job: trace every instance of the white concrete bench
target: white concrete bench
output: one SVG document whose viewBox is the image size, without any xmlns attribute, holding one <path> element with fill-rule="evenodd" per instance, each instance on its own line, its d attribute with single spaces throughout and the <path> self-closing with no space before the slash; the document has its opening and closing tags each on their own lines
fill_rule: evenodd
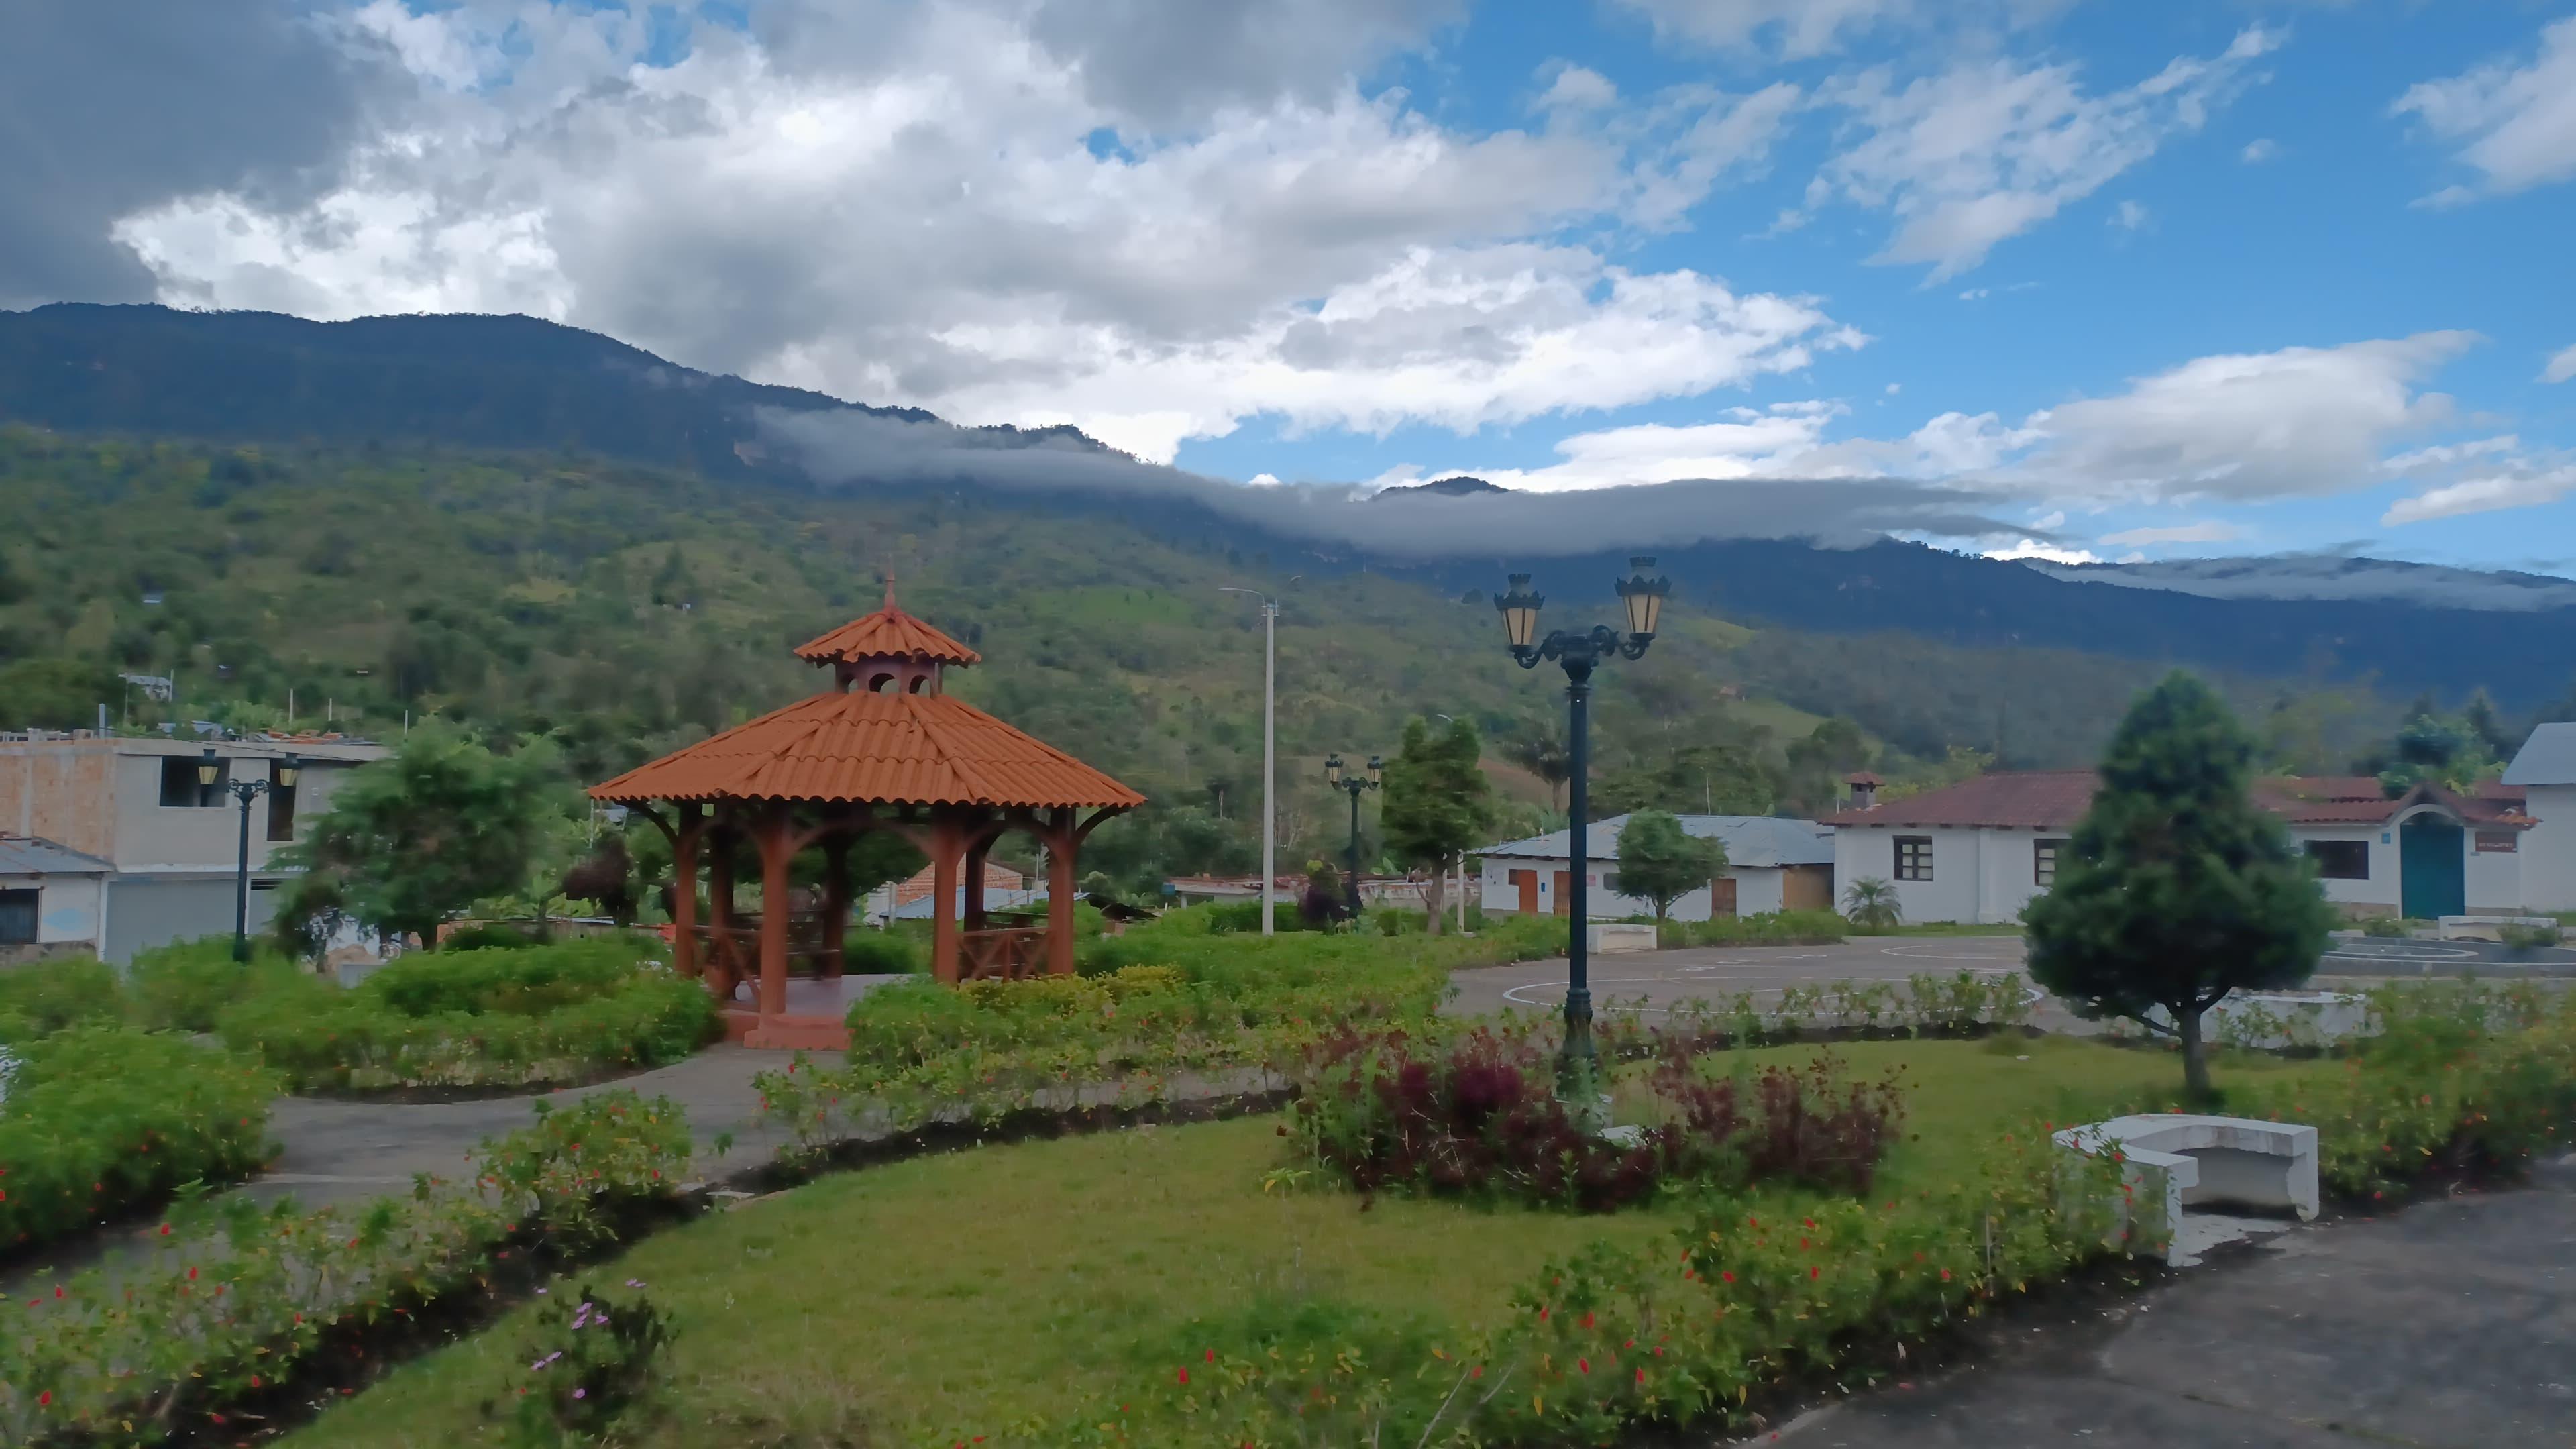
<svg viewBox="0 0 2576 1449">
<path fill-rule="evenodd" d="M 1588 950 L 1598 954 L 1656 950 L 1658 942 L 1657 927 L 1650 923 L 1614 922 L 1597 922 L 1590 926 L 1587 940 Z"/>
<path fill-rule="evenodd" d="M 2545 930 L 2564 935 L 2559 923 L 2554 917 L 2503 915 L 2462 915 L 2439 917 L 2436 924 L 2438 937 L 2444 940 L 2458 940 L 2463 939 L 2496 941 L 2501 939 L 2500 928 L 2508 925 Z"/>
<path fill-rule="evenodd" d="M 2094 1156 L 2116 1149 L 2121 1153 L 2123 1186 L 2128 1189 L 2122 1223 L 2134 1240 L 2165 1242 L 2170 1261 L 2186 1240 L 2184 1208 L 2208 1201 L 2293 1210 L 2302 1221 L 2314 1218 L 2319 1210 L 2316 1129 L 2311 1126 L 2207 1115 L 2166 1114 L 2127 1116 L 2057 1131 L 2053 1139 L 2063 1149 Z"/>
</svg>

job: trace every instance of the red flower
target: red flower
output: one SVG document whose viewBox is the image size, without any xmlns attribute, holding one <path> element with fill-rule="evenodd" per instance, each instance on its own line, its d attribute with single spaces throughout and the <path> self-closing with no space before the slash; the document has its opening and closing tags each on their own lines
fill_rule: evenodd
<svg viewBox="0 0 2576 1449">
<path fill-rule="evenodd" d="M 1177 1383 L 1186 1386 L 1189 1382 L 1189 1372 L 1185 1366 L 1177 1370 Z"/>
<path fill-rule="evenodd" d="M 1594 1315 L 1586 1311 L 1579 1323 L 1579 1327 L 1590 1330 L 1594 1325 Z"/>
<path fill-rule="evenodd" d="M 1640 1385 L 1643 1385 L 1645 1381 L 1645 1373 L 1642 1367 L 1638 1367 L 1635 1371 L 1635 1382 Z"/>
<path fill-rule="evenodd" d="M 1820 1267 L 1811 1265 L 1810 1272 L 1811 1280 L 1817 1279 L 1820 1275 Z"/>
<path fill-rule="evenodd" d="M 1578 1358 L 1578 1367 L 1581 1372 L 1588 1375 L 1589 1371 L 1589 1367 L 1588 1358 Z"/>
<path fill-rule="evenodd" d="M 49 1406 L 51 1399 L 50 1389 L 39 1393 L 38 1402 L 40 1406 Z"/>
<path fill-rule="evenodd" d="M 1950 1281 L 1952 1276 L 1949 1269 L 1944 1268 L 1939 1271 L 1939 1276 L 1942 1282 L 1946 1282 Z"/>
<path fill-rule="evenodd" d="M 1722 1277 L 1725 1282 L 1732 1283 L 1736 1281 L 1731 1271 L 1722 1271 Z"/>
</svg>

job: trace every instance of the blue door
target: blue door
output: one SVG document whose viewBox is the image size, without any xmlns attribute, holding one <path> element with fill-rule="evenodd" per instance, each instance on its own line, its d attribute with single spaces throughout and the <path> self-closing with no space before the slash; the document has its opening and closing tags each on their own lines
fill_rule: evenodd
<svg viewBox="0 0 2576 1449">
<path fill-rule="evenodd" d="M 2465 844 L 2462 826 L 2432 815 L 2419 815 L 2404 822 L 2400 829 L 2401 911 L 2408 918 L 2426 919 L 2465 914 Z"/>
</svg>

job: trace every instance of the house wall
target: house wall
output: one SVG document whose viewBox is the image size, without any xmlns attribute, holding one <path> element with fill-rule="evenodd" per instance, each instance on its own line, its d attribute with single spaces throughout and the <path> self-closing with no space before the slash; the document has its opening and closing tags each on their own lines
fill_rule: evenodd
<svg viewBox="0 0 2576 1449">
<path fill-rule="evenodd" d="M 137 952 L 172 942 L 211 936 L 230 937 L 234 924 L 236 882 L 230 872 L 219 876 L 197 875 L 125 876 L 107 883 L 105 935 L 98 950 L 101 958 L 120 965 L 130 962 Z M 266 930 L 273 916 L 278 891 L 252 889 L 247 898 L 247 926 L 254 936 Z"/>
<path fill-rule="evenodd" d="M 111 783 L 117 758 L 114 740 L 99 739 L 16 743 L 0 751 L 0 830 L 40 837 L 91 855 L 106 857 L 112 835 Z"/>
<path fill-rule="evenodd" d="M 32 946 L 0 946 L 0 952 L 28 959 L 80 951 L 96 951 L 99 942 L 104 878 L 96 875 L 0 876 L 0 890 L 39 890 L 37 942 Z"/>
<path fill-rule="evenodd" d="M 1836 827 L 1835 881 L 1838 891 L 1863 878 L 1885 880 L 1893 886 L 1905 920 L 1910 923 L 2008 924 L 2016 920 L 2023 905 L 2038 892 L 2034 879 L 2034 842 L 2044 838 L 2063 838 L 2059 832 L 1989 829 L 1912 829 L 1890 826 Z M 1899 836 L 1927 836 L 1932 842 L 1932 880 L 1926 881 L 1897 880 L 1894 843 Z"/>
<path fill-rule="evenodd" d="M 211 806 L 161 806 L 162 760 L 176 755 L 193 760 L 205 746 L 191 741 L 96 738 L 13 741 L 0 746 L 0 829 L 38 837 L 108 860 L 123 870 L 234 868 L 238 855 L 239 807 L 228 793 Z M 331 796 L 359 759 L 318 759 L 305 757 L 296 790 L 296 828 L 299 835 L 328 809 Z M 236 779 L 267 780 L 277 749 L 226 743 L 214 745 Z M 253 870 L 265 870 L 278 843 L 267 838 L 268 802 L 264 796 L 251 805 L 251 859 Z"/>
<path fill-rule="evenodd" d="M 1539 914 L 1555 913 L 1556 875 L 1569 869 L 1571 858 L 1503 857 L 1485 858 L 1477 886 L 1481 908 L 1489 914 L 1509 914 L 1519 910 L 1519 893 L 1509 877 L 1514 870 L 1536 871 L 1539 883 Z M 1768 867 L 1729 868 L 1724 874 L 1737 881 L 1737 914 L 1744 915 L 1778 911 L 1784 896 L 1783 871 Z M 1586 905 L 1591 918 L 1612 920 L 1652 914 L 1651 901 L 1605 889 L 1601 881 L 1616 874 L 1615 863 L 1590 862 L 1591 893 Z M 1704 888 L 1689 892 L 1674 903 L 1670 916 L 1675 921 L 1705 921 L 1711 917 L 1711 892 Z"/>
<path fill-rule="evenodd" d="M 2531 911 L 2576 911 L 2576 785 L 2534 785 L 2526 787 L 2526 809 L 2538 824 L 2524 834 L 2518 852 L 2522 904 Z"/>
<path fill-rule="evenodd" d="M 2303 850 L 2310 841 L 2359 841 L 2369 846 L 2368 878 L 2363 880 L 2326 879 L 2320 882 L 2325 898 L 2352 918 L 2397 913 L 2401 901 L 2400 853 L 2394 826 L 2291 826 L 2290 835 Z"/>
</svg>

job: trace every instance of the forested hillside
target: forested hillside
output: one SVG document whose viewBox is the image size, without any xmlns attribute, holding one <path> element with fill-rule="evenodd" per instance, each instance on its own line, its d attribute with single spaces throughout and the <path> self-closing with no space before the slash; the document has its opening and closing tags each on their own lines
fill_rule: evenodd
<svg viewBox="0 0 2576 1449">
<path fill-rule="evenodd" d="M 889 570 L 906 605 L 982 650 L 988 662 L 955 678 L 957 693 L 1126 777 L 1158 801 L 1129 843 L 1175 869 L 1237 868 L 1250 858 L 1260 758 L 1258 613 L 1226 584 L 1280 593 L 1280 749 L 1291 845 L 1322 849 L 1344 828 L 1317 775 L 1323 754 L 1391 751 L 1407 716 L 1442 713 L 1475 719 L 1523 806 L 1512 827 L 1538 825 L 1557 766 L 1562 675 L 1512 666 L 1484 595 L 1233 547 L 1217 536 L 1173 542 L 1104 512 L 965 490 L 829 494 L 581 457 L 81 438 L 7 425 L 0 443 L 0 726 L 89 724 L 98 703 L 139 724 L 166 717 L 285 724 L 396 734 L 407 712 L 462 720 L 499 738 L 551 734 L 585 778 L 597 778 L 814 689 L 788 647 L 876 605 Z M 1979 750 L 2021 765 L 2083 761 L 2154 666 L 2069 652 L 1965 650 L 1898 636 L 1823 636 L 1739 626 L 1680 603 L 1648 657 L 1603 671 L 1596 797 L 1604 812 L 1640 803 L 1747 811 L 1823 807 L 1838 776 L 1866 760 L 1897 775 L 1963 768 Z M 2387 728 L 2391 710 L 2366 693 L 2227 681 L 2292 759 L 2329 763 Z M 1551 613 L 1611 618 L 1610 580 L 1557 576 Z M 174 677 L 179 698 L 165 708 L 117 682 L 118 672 Z"/>
</svg>

